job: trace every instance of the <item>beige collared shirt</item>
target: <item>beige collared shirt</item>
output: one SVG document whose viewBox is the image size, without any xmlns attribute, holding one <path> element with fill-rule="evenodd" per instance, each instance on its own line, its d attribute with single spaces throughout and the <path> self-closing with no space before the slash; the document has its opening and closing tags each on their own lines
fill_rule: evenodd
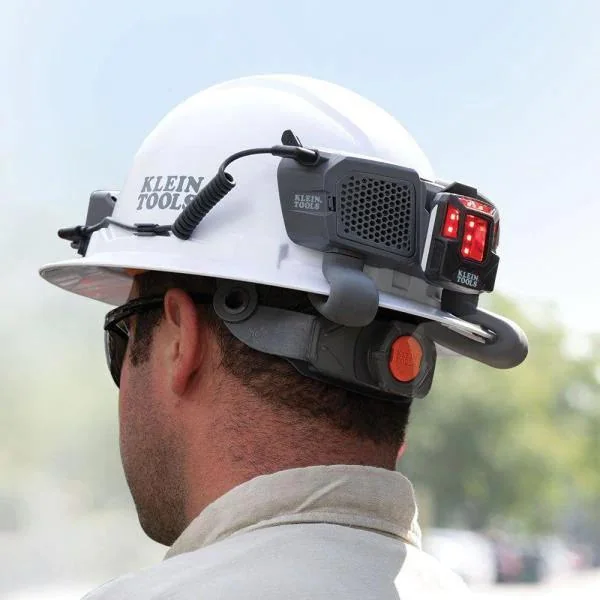
<svg viewBox="0 0 600 600">
<path fill-rule="evenodd" d="M 207 600 L 248 599 L 408 600 L 441 597 L 463 598 L 469 593 L 462 581 L 420 550 L 420 533 L 413 489 L 409 481 L 399 473 L 371 467 L 339 465 L 293 469 L 255 478 L 235 488 L 207 507 L 184 531 L 159 565 L 112 581 L 85 597 L 89 600 L 155 598 Z"/>
</svg>

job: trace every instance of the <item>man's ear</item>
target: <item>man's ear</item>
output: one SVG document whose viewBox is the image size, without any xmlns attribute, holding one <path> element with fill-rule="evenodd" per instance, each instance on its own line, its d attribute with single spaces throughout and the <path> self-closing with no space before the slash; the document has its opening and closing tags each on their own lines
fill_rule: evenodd
<svg viewBox="0 0 600 600">
<path fill-rule="evenodd" d="M 183 396 L 195 382 L 206 355 L 206 341 L 200 329 L 200 323 L 196 305 L 186 292 L 179 289 L 171 289 L 166 293 L 164 301 L 164 321 L 163 325 L 164 335 L 164 356 L 166 374 L 170 388 L 178 396 Z"/>
</svg>

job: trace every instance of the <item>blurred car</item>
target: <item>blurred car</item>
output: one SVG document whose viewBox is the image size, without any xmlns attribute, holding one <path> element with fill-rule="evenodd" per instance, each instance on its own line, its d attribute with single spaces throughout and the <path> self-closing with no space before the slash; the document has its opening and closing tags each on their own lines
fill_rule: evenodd
<svg viewBox="0 0 600 600">
<path fill-rule="evenodd" d="M 496 572 L 496 583 L 511 583 L 521 581 L 526 565 L 527 560 L 521 547 L 507 536 L 496 533 L 488 535 L 488 539 L 492 546 L 495 558 Z"/>
<path fill-rule="evenodd" d="M 496 582 L 496 558 L 493 546 L 487 538 L 482 535 L 468 530 L 435 528 L 426 531 L 423 536 L 423 550 L 438 560 L 442 564 L 456 573 L 470 586 L 480 586 L 491 585 Z"/>
<path fill-rule="evenodd" d="M 515 537 L 504 533 L 495 532 L 487 537 L 493 545 L 496 561 L 497 583 L 535 583 L 570 573 L 584 566 L 585 562 L 583 555 L 569 548 L 563 540 L 556 536 L 536 537 L 531 538 L 519 536 Z"/>
</svg>

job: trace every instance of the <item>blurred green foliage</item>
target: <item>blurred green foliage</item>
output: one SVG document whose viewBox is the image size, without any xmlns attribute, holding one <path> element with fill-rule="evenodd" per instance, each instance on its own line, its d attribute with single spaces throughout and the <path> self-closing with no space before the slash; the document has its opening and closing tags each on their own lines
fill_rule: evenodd
<svg viewBox="0 0 600 600">
<path fill-rule="evenodd" d="M 452 357 L 439 360 L 433 390 L 424 401 L 415 402 L 406 451 L 399 467 L 412 481 L 427 510 L 426 521 L 439 526 L 464 526 L 477 529 L 500 523 L 513 523 L 520 531 L 541 532 L 560 529 L 573 510 L 592 527 L 597 523 L 600 504 L 600 338 L 591 336 L 585 352 L 568 351 L 568 334 L 548 309 L 538 310 L 535 320 L 507 298 L 496 297 L 491 308 L 519 323 L 527 333 L 530 344 L 529 356 L 521 366 L 509 371 L 498 371 L 471 361 Z"/>
</svg>

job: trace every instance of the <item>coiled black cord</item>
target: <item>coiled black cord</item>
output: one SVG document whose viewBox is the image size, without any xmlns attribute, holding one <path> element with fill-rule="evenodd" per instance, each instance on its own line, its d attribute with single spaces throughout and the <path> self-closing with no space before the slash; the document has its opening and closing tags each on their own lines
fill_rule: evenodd
<svg viewBox="0 0 600 600">
<path fill-rule="evenodd" d="M 172 233 L 180 239 L 185 240 L 189 239 L 195 229 L 212 208 L 232 190 L 236 185 L 233 177 L 225 170 L 231 163 L 240 158 L 252 155 L 265 154 L 294 159 L 307 166 L 313 166 L 319 163 L 320 155 L 316 150 L 295 146 L 275 146 L 267 148 L 258 148 L 241 151 L 232 155 L 223 162 L 216 176 L 205 186 L 199 192 L 190 202 L 174 222 L 171 228 Z"/>
<path fill-rule="evenodd" d="M 235 187 L 235 182 L 233 177 L 224 171 L 220 170 L 216 176 L 196 195 L 175 221 L 172 226 L 172 231 L 175 236 L 186 241 L 190 237 L 197 226 L 211 209 Z"/>
</svg>

